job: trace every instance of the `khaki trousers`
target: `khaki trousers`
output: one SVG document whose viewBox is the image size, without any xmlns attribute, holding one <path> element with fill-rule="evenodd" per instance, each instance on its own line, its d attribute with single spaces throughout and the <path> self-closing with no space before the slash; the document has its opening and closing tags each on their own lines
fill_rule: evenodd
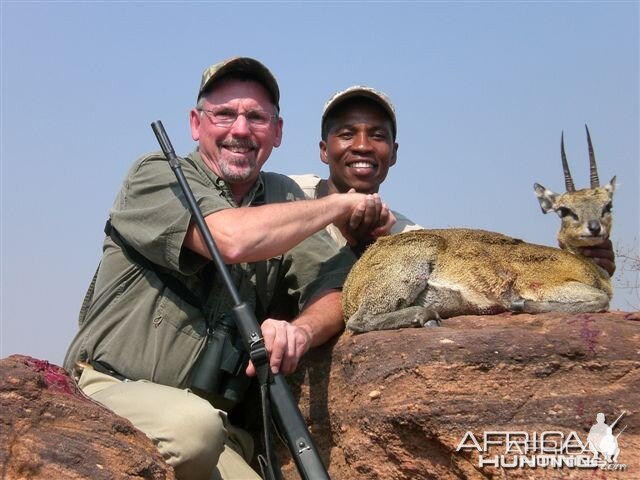
<svg viewBox="0 0 640 480">
<path fill-rule="evenodd" d="M 178 480 L 257 480 L 261 478 L 248 464 L 253 454 L 253 441 L 248 433 L 229 424 L 225 411 L 216 409 L 208 402 L 187 389 L 183 390 L 146 381 L 122 381 L 85 367 L 78 383 L 83 392 L 117 414 L 128 419 L 152 440 L 168 464 L 173 465 Z"/>
</svg>

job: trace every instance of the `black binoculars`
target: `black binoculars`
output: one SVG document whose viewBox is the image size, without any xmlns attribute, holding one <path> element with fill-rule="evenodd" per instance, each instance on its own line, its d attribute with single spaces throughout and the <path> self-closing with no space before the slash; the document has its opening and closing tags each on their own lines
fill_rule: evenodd
<svg viewBox="0 0 640 480">
<path fill-rule="evenodd" d="M 208 339 L 205 347 L 194 367 L 191 386 L 196 389 L 220 396 L 235 403 L 241 401 L 251 382 L 251 378 L 247 377 L 244 372 L 250 359 L 236 328 L 235 321 L 228 315 L 222 315 L 208 332 Z"/>
</svg>

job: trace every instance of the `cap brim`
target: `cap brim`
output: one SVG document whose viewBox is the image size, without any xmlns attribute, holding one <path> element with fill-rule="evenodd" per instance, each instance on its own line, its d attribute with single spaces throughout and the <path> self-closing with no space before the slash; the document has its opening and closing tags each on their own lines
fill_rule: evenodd
<svg viewBox="0 0 640 480">
<path fill-rule="evenodd" d="M 357 98 L 365 98 L 373 101 L 377 104 L 382 107 L 389 117 L 392 123 L 394 136 L 397 128 L 395 110 L 384 94 L 368 87 L 350 87 L 331 98 L 324 108 L 322 116 L 322 121 L 323 123 L 330 112 L 344 102 L 350 99 Z"/>
<path fill-rule="evenodd" d="M 280 96 L 279 88 L 276 80 L 272 73 L 260 62 L 250 57 L 237 57 L 228 60 L 221 64 L 217 64 L 210 67 L 205 71 L 198 94 L 198 99 L 209 90 L 214 82 L 227 75 L 236 73 L 243 74 L 253 77 L 258 81 L 266 88 L 275 104 L 278 108 Z M 208 69 L 212 71 L 207 74 Z M 206 80 L 203 78 L 207 76 Z"/>
</svg>

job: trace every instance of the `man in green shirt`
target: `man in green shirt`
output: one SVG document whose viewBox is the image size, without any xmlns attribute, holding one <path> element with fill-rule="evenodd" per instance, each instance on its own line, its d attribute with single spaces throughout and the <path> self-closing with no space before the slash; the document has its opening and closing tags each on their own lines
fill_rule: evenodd
<svg viewBox="0 0 640 480">
<path fill-rule="evenodd" d="M 209 335 L 230 318 L 233 304 L 210 262 L 209 253 L 193 221 L 182 193 L 164 156 L 154 152 L 139 159 L 130 170 L 110 212 L 102 260 L 83 303 L 79 320 L 80 328 L 67 353 L 64 367 L 79 375 L 79 385 L 86 394 L 128 419 L 152 439 L 180 479 L 231 478 L 260 478 L 246 463 L 252 458 L 252 446 L 245 433 L 231 426 L 226 414 L 235 401 L 218 390 L 192 393 L 194 371 L 208 367 L 197 364 L 207 347 Z M 182 160 L 182 168 L 225 262 L 243 299 L 256 310 L 273 372 L 291 373 L 307 349 L 322 344 L 343 329 L 340 288 L 355 258 L 348 250 L 338 248 L 323 229 L 333 223 L 348 237 L 355 213 L 367 216 L 373 235 L 388 233 L 394 218 L 383 215 L 380 197 L 356 193 L 330 195 L 318 200 L 305 200 L 302 191 L 286 176 L 262 172 L 262 167 L 282 137 L 283 120 L 279 115 L 279 90 L 276 80 L 266 67 L 252 58 L 233 58 L 209 67 L 203 74 L 196 107 L 190 113 L 191 133 L 199 148 Z M 291 322 L 274 320 L 269 313 L 279 308 L 274 299 L 294 300 L 300 314 Z M 249 363 L 245 373 L 255 375 L 253 365 Z"/>
</svg>

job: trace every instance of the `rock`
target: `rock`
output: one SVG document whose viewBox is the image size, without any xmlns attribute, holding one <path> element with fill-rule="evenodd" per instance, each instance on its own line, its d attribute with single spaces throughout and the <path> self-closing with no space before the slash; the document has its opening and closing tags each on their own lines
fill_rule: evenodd
<svg viewBox="0 0 640 480">
<path fill-rule="evenodd" d="M 175 479 L 172 467 L 166 464 L 150 439 L 134 427 L 129 421 L 118 416 L 86 397 L 62 368 L 41 360 L 19 355 L 13 355 L 0 361 L 0 478 L 9 480 L 30 479 L 50 480 L 55 479 L 139 479 L 170 480 Z"/>
<path fill-rule="evenodd" d="M 333 480 L 529 478 L 596 478 L 609 479 L 640 478 L 640 313 L 611 312 L 599 314 L 564 314 L 464 316 L 444 320 L 442 327 L 405 329 L 342 336 L 334 343 L 308 353 L 296 374 L 289 379 L 316 444 Z M 627 425 L 618 439 L 620 451 L 618 463 L 626 465 L 626 472 L 570 468 L 498 468 L 479 465 L 479 451 L 471 449 L 456 450 L 468 431 L 481 443 L 484 432 L 497 431 L 547 432 L 559 431 L 567 438 L 574 430 L 583 443 L 599 412 L 603 412 L 609 424 L 623 411 L 627 411 L 613 431 L 614 435 Z M 290 459 L 283 469 L 287 479 L 299 478 Z M 505 451 L 502 445 L 483 455 L 492 459 Z M 371 392 L 378 392 L 373 401 Z"/>
</svg>

